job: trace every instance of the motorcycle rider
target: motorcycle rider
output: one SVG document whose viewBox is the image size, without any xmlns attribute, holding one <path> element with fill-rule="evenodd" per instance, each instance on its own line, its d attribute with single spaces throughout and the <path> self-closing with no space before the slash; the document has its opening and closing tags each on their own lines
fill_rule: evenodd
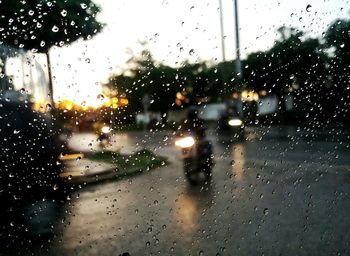
<svg viewBox="0 0 350 256">
<path fill-rule="evenodd" d="M 202 171 L 205 175 L 205 180 L 208 181 L 211 179 L 211 172 L 213 163 L 212 154 L 213 153 L 212 146 L 210 140 L 206 136 L 206 128 L 204 122 L 204 120 L 199 117 L 197 107 L 191 106 L 188 110 L 187 115 L 187 119 L 183 123 L 181 128 L 181 132 L 186 133 L 192 134 L 196 141 L 195 148 L 194 147 L 195 154 L 188 158 L 184 159 L 184 163 L 185 173 L 188 178 L 190 183 L 195 184 L 198 180 L 193 177 Z"/>
<path fill-rule="evenodd" d="M 204 137 L 205 135 L 206 128 L 204 124 L 204 120 L 199 117 L 198 114 L 198 109 L 194 106 L 190 106 L 187 113 L 187 119 L 185 120 L 184 121 L 182 125 L 182 130 L 188 132 L 193 132 L 196 138 L 200 139 Z"/>
</svg>

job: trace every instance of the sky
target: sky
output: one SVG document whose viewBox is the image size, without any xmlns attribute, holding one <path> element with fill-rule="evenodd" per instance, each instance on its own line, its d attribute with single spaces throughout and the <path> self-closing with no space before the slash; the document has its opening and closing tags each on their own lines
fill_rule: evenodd
<svg viewBox="0 0 350 256">
<path fill-rule="evenodd" d="M 130 50 L 137 54 L 140 50 L 139 41 L 146 41 L 156 60 L 171 66 L 177 66 L 186 59 L 192 62 L 207 60 L 218 63 L 222 60 L 220 35 L 219 0 L 94 0 L 103 10 L 96 19 L 107 24 L 103 31 L 88 41 L 81 40 L 66 47 L 52 49 L 50 53 L 53 65 L 54 85 L 54 100 L 69 99 L 79 103 L 83 101 L 94 101 L 101 90 L 100 82 L 105 81 L 113 73 L 119 72 L 127 67 L 125 63 L 131 57 Z M 338 18 L 350 17 L 350 7 L 349 0 L 247 0 L 238 2 L 239 10 L 240 36 L 242 58 L 253 52 L 267 49 L 272 46 L 277 37 L 276 29 L 282 25 L 296 27 L 306 32 L 311 36 L 319 38 L 331 22 Z M 232 0 L 222 0 L 223 6 L 225 47 L 226 55 L 228 60 L 235 58 L 235 47 L 233 5 Z"/>
</svg>

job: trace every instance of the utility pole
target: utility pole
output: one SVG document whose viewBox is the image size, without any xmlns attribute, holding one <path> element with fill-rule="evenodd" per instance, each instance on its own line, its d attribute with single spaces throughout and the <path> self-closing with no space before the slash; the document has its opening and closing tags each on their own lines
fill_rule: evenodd
<svg viewBox="0 0 350 256">
<path fill-rule="evenodd" d="M 233 0 L 234 4 L 235 27 L 236 47 L 236 59 L 235 63 L 236 69 L 235 67 L 237 82 L 237 88 L 236 88 L 238 96 L 237 103 L 236 101 L 238 111 L 240 116 L 243 117 L 243 105 L 241 97 L 242 83 L 242 75 L 243 77 L 242 70 L 242 66 L 240 57 L 240 47 L 239 28 L 238 8 L 238 0 Z"/>
<path fill-rule="evenodd" d="M 238 90 L 239 90 L 240 93 L 240 90 L 242 75 L 242 69 L 240 55 L 240 43 L 239 32 L 239 28 L 238 9 L 238 0 L 233 0 L 234 2 L 234 8 L 235 24 L 235 28 L 236 46 L 236 70 L 239 86 Z"/>
<path fill-rule="evenodd" d="M 224 94 L 224 98 L 225 98 L 229 97 L 229 93 L 230 95 L 229 89 L 227 85 L 227 80 L 226 59 L 225 43 L 224 30 L 223 15 L 222 0 L 219 0 L 219 7 L 220 21 L 220 25 L 221 37 L 220 35 L 221 40 L 222 60 L 221 76 L 222 80 L 222 91 Z"/>
<path fill-rule="evenodd" d="M 219 4 L 220 20 L 221 37 L 222 59 L 222 62 L 225 62 L 226 61 L 225 46 L 224 33 L 223 16 L 222 4 L 222 0 L 219 0 Z"/>
</svg>

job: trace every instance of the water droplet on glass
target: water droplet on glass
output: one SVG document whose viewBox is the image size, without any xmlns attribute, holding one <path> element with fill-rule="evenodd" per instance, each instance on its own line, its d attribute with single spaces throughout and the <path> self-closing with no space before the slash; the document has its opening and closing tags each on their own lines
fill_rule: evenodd
<svg viewBox="0 0 350 256">
<path fill-rule="evenodd" d="M 263 211 L 264 216 L 265 215 L 268 215 L 269 213 L 269 209 L 267 208 L 266 207 Z"/>
<path fill-rule="evenodd" d="M 59 29 L 55 24 L 52 28 L 53 33 L 54 32 L 58 32 L 59 30 Z"/>
<path fill-rule="evenodd" d="M 189 51 L 189 55 L 191 55 L 191 56 L 195 53 L 194 49 L 192 49 Z"/>
<path fill-rule="evenodd" d="M 97 97 L 97 99 L 102 100 L 100 101 L 104 100 L 104 95 L 100 94 L 98 94 Z"/>
<path fill-rule="evenodd" d="M 306 11 L 309 12 L 311 11 L 311 7 L 312 7 L 309 3 L 306 7 Z"/>
<path fill-rule="evenodd" d="M 67 11 L 66 10 L 62 10 L 61 13 L 61 14 L 64 18 L 67 14 Z"/>
<path fill-rule="evenodd" d="M 47 105 L 46 103 L 46 111 L 50 111 L 52 109 L 52 105 L 48 103 Z"/>
</svg>

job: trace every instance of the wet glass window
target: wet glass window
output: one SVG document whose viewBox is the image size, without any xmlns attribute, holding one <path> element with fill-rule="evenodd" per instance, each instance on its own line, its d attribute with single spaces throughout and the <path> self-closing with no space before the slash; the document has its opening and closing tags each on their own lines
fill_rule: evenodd
<svg viewBox="0 0 350 256">
<path fill-rule="evenodd" d="M 0 219 L 0 255 L 306 255 L 350 255 L 350 220 L 348 216 L 350 185 L 350 7 L 348 0 L 300 1 L 275 0 L 155 1 L 59 0 L 0 0 Z"/>
</svg>

